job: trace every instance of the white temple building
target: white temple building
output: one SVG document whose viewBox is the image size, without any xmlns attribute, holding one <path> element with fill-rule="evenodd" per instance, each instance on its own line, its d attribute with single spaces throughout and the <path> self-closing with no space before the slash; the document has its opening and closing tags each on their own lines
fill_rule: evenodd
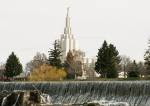
<svg viewBox="0 0 150 106">
<path fill-rule="evenodd" d="M 61 60 L 64 64 L 65 59 L 66 61 L 67 54 L 69 51 L 73 51 L 71 52 L 75 55 L 73 56 L 76 56 L 76 61 L 81 61 L 82 63 L 82 76 L 80 77 L 77 78 L 79 79 L 86 79 L 86 78 L 91 76 L 94 77 L 95 77 L 95 71 L 92 71 L 94 70 L 93 68 L 94 66 L 92 65 L 95 65 L 95 60 L 94 58 L 90 59 L 92 58 L 86 58 L 85 56 L 85 52 L 84 52 L 79 49 L 77 49 L 76 42 L 74 35 L 72 34 L 70 22 L 69 9 L 68 7 L 67 9 L 67 13 L 65 21 L 66 21 L 65 24 L 64 33 L 63 33 L 58 41 L 60 44 L 61 49 L 62 53 Z M 93 70 L 91 70 L 92 67 Z M 88 68 L 85 68 L 86 67 Z M 91 72 L 88 72 L 89 71 Z"/>
<path fill-rule="evenodd" d="M 71 30 L 70 21 L 69 12 L 69 8 L 67 8 L 67 9 L 66 24 L 64 30 L 64 34 L 61 35 L 60 43 L 62 52 L 62 57 L 61 58 L 62 62 L 64 62 L 66 58 L 67 54 L 69 51 L 69 50 L 74 51 L 72 50 L 76 50 L 76 42 Z"/>
</svg>

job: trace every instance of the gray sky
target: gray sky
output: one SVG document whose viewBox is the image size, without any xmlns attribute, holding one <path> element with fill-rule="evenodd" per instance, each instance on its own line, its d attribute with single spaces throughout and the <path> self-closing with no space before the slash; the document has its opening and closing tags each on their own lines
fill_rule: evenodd
<svg viewBox="0 0 150 106">
<path fill-rule="evenodd" d="M 72 30 L 74 35 L 78 42 L 79 47 L 86 52 L 87 56 L 95 56 L 104 40 L 106 40 L 110 43 L 112 43 L 116 46 L 119 51 L 121 55 L 126 55 L 138 61 L 143 60 L 144 51 L 147 47 L 147 42 L 149 38 L 150 34 L 150 0 L 1 0 L 0 3 L 0 50 L 0 62 L 5 62 L 10 53 L 14 51 L 20 59 L 20 61 L 24 64 L 32 59 L 36 52 L 45 52 L 48 56 L 48 51 L 52 44 L 55 39 L 58 39 L 63 32 L 65 24 L 66 9 L 68 6 L 72 8 L 70 10 L 71 22 Z"/>
</svg>

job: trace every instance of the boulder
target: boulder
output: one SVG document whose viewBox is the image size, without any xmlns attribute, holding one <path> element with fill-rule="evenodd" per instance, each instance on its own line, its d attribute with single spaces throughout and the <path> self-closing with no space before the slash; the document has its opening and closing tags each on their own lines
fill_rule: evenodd
<svg viewBox="0 0 150 106">
<path fill-rule="evenodd" d="M 15 91 L 13 92 L 8 94 L 0 98 L 0 100 L 1 106 L 51 106 L 48 104 L 50 104 L 50 99 L 49 101 L 49 103 L 45 103 L 43 101 L 47 102 L 46 99 L 49 99 L 51 98 L 47 98 L 45 94 L 45 97 L 41 96 L 44 94 L 42 94 L 37 91 Z"/>
</svg>

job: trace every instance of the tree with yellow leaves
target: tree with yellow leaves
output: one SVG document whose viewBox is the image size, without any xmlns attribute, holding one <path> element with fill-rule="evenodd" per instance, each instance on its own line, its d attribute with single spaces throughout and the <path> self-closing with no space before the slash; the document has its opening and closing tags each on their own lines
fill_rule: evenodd
<svg viewBox="0 0 150 106">
<path fill-rule="evenodd" d="M 45 64 L 41 66 L 40 67 L 33 70 L 33 72 L 31 72 L 30 76 L 27 78 L 31 81 L 44 81 L 57 80 L 61 80 L 65 79 L 67 74 L 65 70 L 63 69 L 59 69 L 55 67 L 47 65 L 48 64 Z"/>
</svg>

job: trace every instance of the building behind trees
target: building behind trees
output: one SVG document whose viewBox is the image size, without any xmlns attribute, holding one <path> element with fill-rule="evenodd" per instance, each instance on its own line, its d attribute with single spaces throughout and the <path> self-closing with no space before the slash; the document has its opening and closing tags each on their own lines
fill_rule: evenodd
<svg viewBox="0 0 150 106">
<path fill-rule="evenodd" d="M 74 60 L 76 64 L 76 70 L 77 68 L 80 74 L 82 70 L 82 75 L 77 74 L 77 71 L 76 73 L 78 77 L 75 78 L 80 79 L 85 79 L 89 76 L 91 76 L 90 70 L 91 71 L 93 72 L 93 68 L 88 65 L 89 64 L 94 64 L 92 63 L 87 63 L 88 61 L 86 60 L 90 60 L 90 59 L 86 57 L 85 52 L 81 51 L 83 50 L 78 49 L 77 44 L 75 37 L 72 32 L 71 25 L 71 19 L 69 15 L 69 7 L 67 10 L 67 13 L 65 21 L 65 25 L 64 32 L 61 36 L 59 40 L 58 38 L 58 41 L 60 45 L 60 49 L 62 53 L 61 54 L 61 59 L 62 63 L 65 63 L 67 60 L 67 55 L 69 51 L 71 51 L 74 57 Z M 79 70 L 80 68 L 80 72 Z M 94 72 L 93 74 L 95 74 Z"/>
</svg>

